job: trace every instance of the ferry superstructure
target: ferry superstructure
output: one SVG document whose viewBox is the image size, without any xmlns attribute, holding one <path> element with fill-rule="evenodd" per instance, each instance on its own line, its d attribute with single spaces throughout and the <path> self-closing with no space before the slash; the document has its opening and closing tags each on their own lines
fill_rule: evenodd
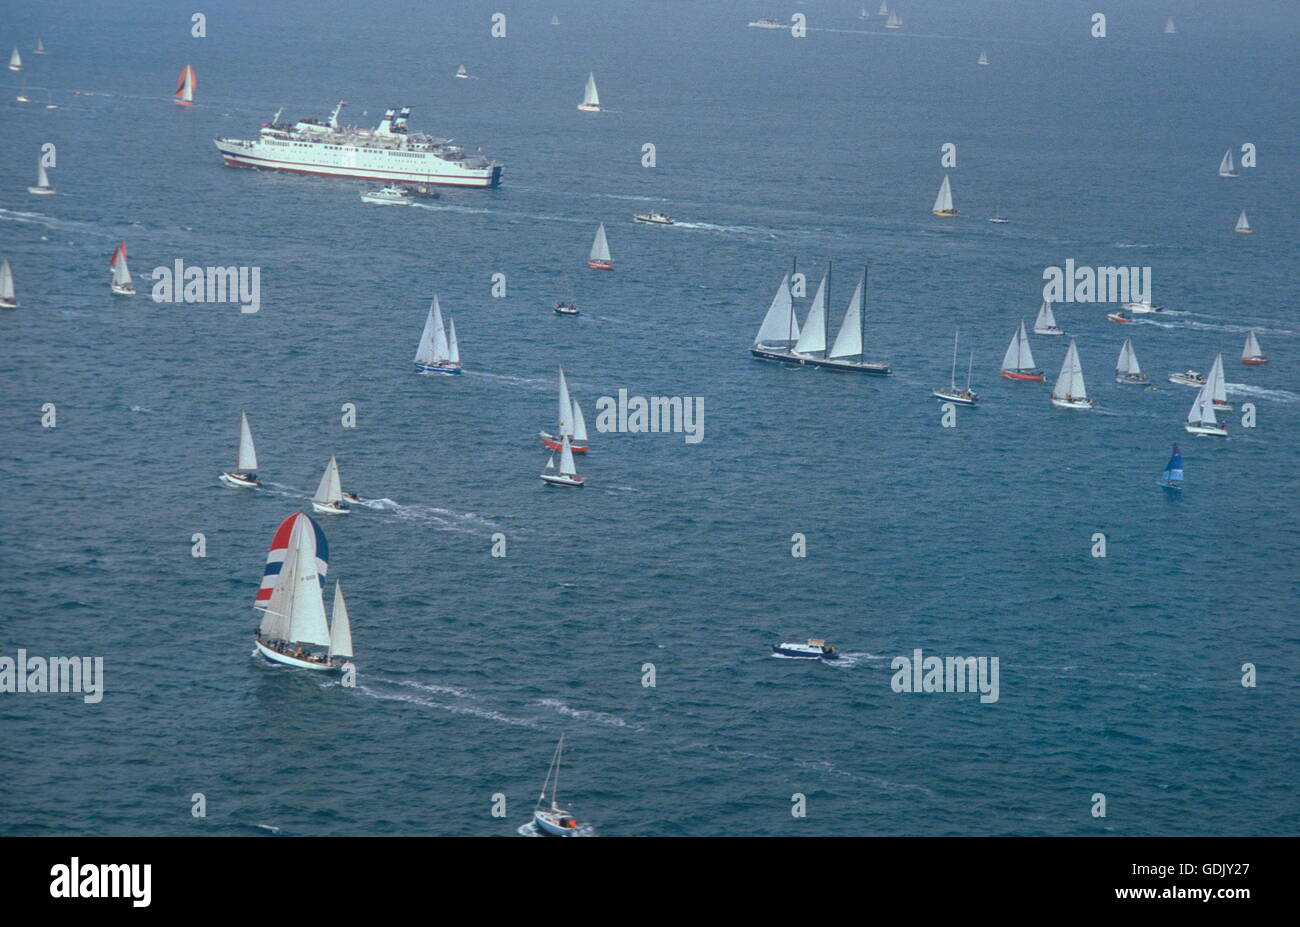
<svg viewBox="0 0 1300 927">
<path fill-rule="evenodd" d="M 339 115 L 346 102 L 341 100 L 325 123 L 311 117 L 292 124 L 280 122 L 281 111 L 261 127 L 256 140 L 217 138 L 213 140 L 227 166 L 256 168 L 318 175 L 417 184 L 433 184 L 478 188 L 498 187 L 503 166 L 480 155 L 467 155 L 463 148 L 433 136 L 410 132 L 406 126 L 412 107 L 388 110 L 375 130 L 339 125 Z"/>
</svg>

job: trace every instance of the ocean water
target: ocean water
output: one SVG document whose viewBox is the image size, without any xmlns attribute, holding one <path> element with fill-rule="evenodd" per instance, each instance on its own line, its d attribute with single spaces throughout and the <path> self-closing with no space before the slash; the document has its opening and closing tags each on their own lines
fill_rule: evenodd
<svg viewBox="0 0 1300 927">
<path fill-rule="evenodd" d="M 73 694 L 0 697 L 0 832 L 8 834 L 513 835 L 528 818 L 558 736 L 567 734 L 561 797 L 599 835 L 1296 834 L 1298 441 L 1300 325 L 1294 314 L 1297 166 L 1295 5 L 1133 2 L 1110 12 L 1106 39 L 1090 38 L 1087 4 L 901 2 L 902 32 L 856 22 L 859 2 L 796 3 L 813 28 L 805 38 L 744 27 L 781 4 L 665 2 L 206 4 L 208 37 L 195 40 L 174 4 L 95 2 L 56 14 L 47 4 L 15 3 L 0 44 L 50 49 L 3 79 L 0 250 L 12 260 L 22 308 L 2 315 L 0 654 L 103 656 L 106 695 L 92 706 Z M 383 209 L 359 203 L 363 183 L 224 169 L 210 138 L 248 135 L 274 113 L 323 116 L 342 97 L 350 122 L 374 124 L 387 106 L 414 105 L 412 126 L 484 148 L 506 166 L 497 191 L 447 190 L 429 209 Z M 252 599 L 275 525 L 305 504 L 332 453 L 348 488 L 385 503 L 322 524 L 347 591 L 357 651 L 356 688 L 268 666 L 251 657 Z M 1053 411 L 1046 386 L 998 379 L 1000 357 L 1018 321 L 1038 311 L 1044 266 L 1148 265 L 1162 315 L 1117 327 L 1100 304 L 1057 305 L 1057 320 L 1077 340 L 1095 412 Z M 854 378 L 754 362 L 746 348 L 792 257 L 814 285 L 832 259 L 835 322 L 868 261 L 868 353 L 892 359 L 892 379 Z M 582 492 L 543 488 L 538 429 L 552 426 L 559 364 L 592 424 L 598 395 L 703 396 L 705 435 L 594 434 Z M 149 271 L 175 262 L 261 267 L 261 310 L 151 302 Z M 999 657 L 1000 696 L 894 693 L 890 660 L 914 652 Z M 1229 414 L 1229 439 L 1194 439 L 1181 428 L 1193 391 L 1165 382 L 1169 371 L 1207 367 L 1223 352 L 1231 402 L 1255 404 L 1256 428 Z M 410 364 L 433 290 L 458 326 L 466 375 L 419 377 Z M 947 381 L 955 326 L 984 401 L 945 429 L 929 389 Z M 266 487 L 237 493 L 215 479 L 233 460 L 240 408 L 249 411 Z M 838 665 L 773 658 L 773 642 L 822 635 L 846 653 Z M 1157 391 L 1115 386 L 1112 364 L 1127 334 Z M 112 300 L 106 261 L 124 239 L 141 296 Z M 42 143 L 56 143 L 55 197 L 26 195 Z M 1175 441 L 1184 447 L 1187 487 L 1176 500 L 1154 485 Z M 1229 182 L 1215 176 L 1223 150 L 1251 142 L 1259 163 Z M 585 252 L 603 220 L 618 270 L 589 272 Z M 188 61 L 199 74 L 195 107 L 169 104 L 176 72 Z M 945 172 L 963 218 L 942 222 L 928 211 Z M 1032 339 L 1038 362 L 1054 379 L 1068 339 Z M 586 117 L 574 109 L 593 70 L 608 112 Z M 1249 369 L 1236 360 L 1252 327 L 1272 363 Z M 552 314 L 565 270 L 584 315 Z M 678 227 L 638 226 L 633 211 L 672 213 Z M 495 11 L 507 14 L 506 38 L 488 35 Z M 957 145 L 957 167 L 939 167 L 944 142 Z M 341 427 L 342 404 L 356 404 L 357 428 Z M 1243 207 L 1257 234 L 1231 234 Z M 1090 556 L 1094 532 L 1107 535 L 1107 557 Z M 207 536 L 207 557 L 190 556 L 193 533 Z M 1241 686 L 1242 664 L 1257 666 L 1258 687 Z M 43 404 L 56 405 L 57 428 L 41 428 Z M 507 816 L 490 816 L 494 793 L 508 796 Z M 34 103 L 12 100 L 25 79 Z"/>
</svg>

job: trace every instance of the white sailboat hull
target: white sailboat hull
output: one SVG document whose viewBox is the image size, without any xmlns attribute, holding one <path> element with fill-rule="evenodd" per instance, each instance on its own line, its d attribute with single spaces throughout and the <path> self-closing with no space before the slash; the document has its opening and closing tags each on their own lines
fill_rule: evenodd
<svg viewBox="0 0 1300 927">
<path fill-rule="evenodd" d="M 459 375 L 463 372 L 459 365 L 452 365 L 448 363 L 442 364 L 426 364 L 416 363 L 415 366 L 420 370 L 424 372 L 435 373 L 446 375 Z"/>
<path fill-rule="evenodd" d="M 111 291 L 113 295 L 122 296 L 131 296 L 136 295 L 136 290 L 133 284 L 127 283 L 125 284 L 111 284 Z"/>
<path fill-rule="evenodd" d="M 51 187 L 35 187 L 29 186 L 27 189 L 30 194 L 35 195 L 53 195 L 56 191 Z"/>
<path fill-rule="evenodd" d="M 539 833 L 552 836 L 568 836 L 578 831 L 578 824 L 569 812 L 561 811 L 550 811 L 536 810 L 534 814 L 534 824 Z M 571 825 L 567 826 L 562 822 L 573 821 Z"/>
<path fill-rule="evenodd" d="M 1032 334 L 1043 336 L 1062 336 L 1064 333 L 1062 329 L 1058 327 L 1052 328 L 1043 328 L 1045 329 L 1036 328 L 1032 329 Z"/>
<path fill-rule="evenodd" d="M 1093 409 L 1094 401 L 1090 399 L 1058 398 L 1054 396 L 1050 398 L 1052 405 L 1057 408 L 1071 410 L 1089 410 Z"/>
<path fill-rule="evenodd" d="M 1213 425 L 1189 422 L 1185 424 L 1185 430 L 1189 433 L 1199 436 L 1219 436 L 1226 437 L 1228 434 L 1227 426 L 1215 424 Z"/>
<path fill-rule="evenodd" d="M 258 653 L 269 661 L 275 663 L 302 669 L 324 672 L 338 671 L 342 664 L 323 663 L 297 657 L 292 655 L 281 653 L 265 645 L 258 637 L 254 641 Z"/>
<path fill-rule="evenodd" d="M 255 488 L 261 485 L 260 481 L 245 474 L 239 473 L 224 472 L 220 474 L 219 479 L 227 485 L 236 488 Z"/>
<path fill-rule="evenodd" d="M 341 503 L 320 503 L 313 500 L 312 503 L 313 511 L 320 514 L 343 515 L 349 514 L 351 509 Z"/>
<path fill-rule="evenodd" d="M 574 476 L 572 477 L 561 474 L 542 473 L 540 478 L 545 482 L 552 485 L 581 488 L 585 482 L 584 478 Z"/>
<path fill-rule="evenodd" d="M 602 108 L 600 104 L 594 104 L 580 103 L 577 107 L 578 110 L 582 112 L 593 113 L 601 112 Z"/>
</svg>

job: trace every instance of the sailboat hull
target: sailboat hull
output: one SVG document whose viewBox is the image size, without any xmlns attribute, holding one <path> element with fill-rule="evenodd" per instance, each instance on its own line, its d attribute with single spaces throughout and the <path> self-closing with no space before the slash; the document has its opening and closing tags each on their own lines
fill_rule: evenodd
<svg viewBox="0 0 1300 927">
<path fill-rule="evenodd" d="M 236 473 L 224 472 L 218 477 L 222 482 L 229 486 L 237 488 L 255 488 L 261 485 L 260 481 L 242 474 Z"/>
<path fill-rule="evenodd" d="M 119 285 L 117 284 L 111 284 L 111 293 L 116 296 L 131 296 L 136 295 L 136 290 L 132 284 Z"/>
<path fill-rule="evenodd" d="M 999 373 L 1002 377 L 1014 380 L 1037 382 L 1045 382 L 1045 375 L 1040 371 L 1032 371 L 1020 370 L 1014 371 L 1008 370 L 1004 370 Z"/>
<path fill-rule="evenodd" d="M 553 485 L 577 488 L 582 488 L 585 483 L 584 477 L 571 477 L 560 474 L 543 473 L 540 478 L 548 484 Z"/>
<path fill-rule="evenodd" d="M 751 347 L 750 352 L 755 359 L 779 362 L 787 365 L 817 367 L 839 372 L 860 373 L 877 376 L 892 376 L 892 367 L 887 363 L 858 362 L 836 359 L 824 359 L 759 347 Z"/>
<path fill-rule="evenodd" d="M 556 436 L 546 432 L 540 432 L 539 436 L 542 442 L 548 449 L 556 451 L 562 451 L 562 439 Z M 576 444 L 571 441 L 570 448 L 573 453 L 578 454 L 584 454 L 588 452 L 589 448 L 588 444 Z"/>
<path fill-rule="evenodd" d="M 35 195 L 51 195 L 55 193 L 55 190 L 51 187 L 29 187 L 27 189 L 30 194 Z"/>
<path fill-rule="evenodd" d="M 13 309 L 18 308 L 18 302 L 13 299 L 0 298 L 0 308 Z"/>
<path fill-rule="evenodd" d="M 932 396 L 938 400 L 964 406 L 975 407 L 979 401 L 977 394 L 963 395 L 956 393 L 948 393 L 945 388 L 940 388 L 932 391 Z"/>
<path fill-rule="evenodd" d="M 569 836 L 578 830 L 576 819 L 566 812 L 556 812 L 534 811 L 534 818 L 535 829 L 541 834 L 552 836 Z M 564 822 L 573 822 L 566 827 Z"/>
<path fill-rule="evenodd" d="M 1036 328 L 1032 330 L 1032 334 L 1042 336 L 1061 336 L 1064 334 L 1062 329 L 1058 328 L 1040 329 Z"/>
<path fill-rule="evenodd" d="M 607 262 L 590 260 L 588 262 L 588 267 L 592 269 L 603 270 L 613 270 L 615 265 L 611 262 Z"/>
<path fill-rule="evenodd" d="M 578 104 L 577 108 L 580 112 L 589 113 L 597 113 L 602 111 L 602 107 L 598 104 L 587 104 Z"/>
<path fill-rule="evenodd" d="M 1261 357 L 1257 357 L 1253 358 L 1241 358 L 1241 363 L 1248 365 L 1263 365 L 1268 363 L 1268 359 Z"/>
<path fill-rule="evenodd" d="M 320 514 L 343 515 L 349 514 L 351 510 L 346 506 L 339 503 L 319 503 L 313 500 L 312 503 L 313 511 Z"/>
<path fill-rule="evenodd" d="M 1184 428 L 1188 433 L 1200 436 L 1219 436 L 1226 437 L 1228 434 L 1227 426 L 1187 423 Z"/>
<path fill-rule="evenodd" d="M 1117 374 L 1115 377 L 1115 382 L 1121 384 L 1146 385 L 1149 381 L 1148 375 L 1144 374 Z"/>
<path fill-rule="evenodd" d="M 320 672 L 338 671 L 342 665 L 328 662 L 325 663 L 304 659 L 274 650 L 255 637 L 254 642 L 258 653 L 270 662 L 283 665 Z"/>
<path fill-rule="evenodd" d="M 437 373 L 445 375 L 458 375 L 462 374 L 462 369 L 458 366 L 442 366 L 434 364 L 422 364 L 416 363 L 415 367 L 422 372 Z"/>
<path fill-rule="evenodd" d="M 1054 396 L 1050 398 L 1052 405 L 1057 408 L 1069 410 L 1076 410 L 1080 411 L 1093 409 L 1093 400 L 1089 399 L 1058 398 Z"/>
<path fill-rule="evenodd" d="M 950 210 L 938 211 L 932 210 L 932 216 L 948 218 L 953 217 L 959 217 L 959 213 L 954 210 Z"/>
</svg>

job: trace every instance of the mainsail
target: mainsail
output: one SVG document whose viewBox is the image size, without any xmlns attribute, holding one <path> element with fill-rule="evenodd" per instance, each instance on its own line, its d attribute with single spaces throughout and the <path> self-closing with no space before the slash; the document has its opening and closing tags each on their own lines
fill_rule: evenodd
<svg viewBox="0 0 1300 927">
<path fill-rule="evenodd" d="M 249 472 L 256 472 L 258 464 L 251 430 L 245 412 L 241 411 L 239 444 L 237 458 L 236 471 Z"/>
<path fill-rule="evenodd" d="M 559 473 L 564 476 L 576 476 L 576 467 L 568 436 L 565 435 L 562 440 L 562 449 Z"/>
<path fill-rule="evenodd" d="M 343 500 L 339 471 L 335 457 L 331 456 L 312 501 L 325 505 L 339 502 Z"/>
<path fill-rule="evenodd" d="M 324 575 L 327 569 L 327 545 L 319 526 L 304 513 L 294 513 L 282 522 L 273 540 L 262 584 L 254 605 L 264 612 L 259 634 L 267 640 L 276 639 L 328 646 L 330 641 L 321 591 Z"/>
<path fill-rule="evenodd" d="M 1217 426 L 1217 420 L 1214 409 L 1209 383 L 1207 382 L 1198 392 L 1195 400 L 1187 416 L 1187 423 L 1195 425 L 1202 425 Z"/>
<path fill-rule="evenodd" d="M 1078 400 L 1087 398 L 1081 366 L 1074 338 L 1072 339 L 1052 394 L 1052 398 Z"/>
<path fill-rule="evenodd" d="M 801 333 L 793 349 L 795 354 L 810 354 L 826 351 L 826 289 L 829 274 L 823 277 L 819 285 Z"/>
<path fill-rule="evenodd" d="M 434 304 L 430 307 L 415 358 L 415 364 L 428 365 L 434 363 L 434 352 L 433 348 L 435 323 L 434 310 L 436 303 L 436 295 L 434 296 Z"/>
<path fill-rule="evenodd" d="M 594 262 L 609 263 L 611 258 L 604 225 L 600 223 L 589 254 L 589 260 Z"/>
<path fill-rule="evenodd" d="M 1219 176 L 1233 176 L 1235 173 L 1235 166 L 1232 154 L 1232 150 L 1230 147 L 1225 153 L 1219 168 Z"/>
<path fill-rule="evenodd" d="M 180 72 L 174 95 L 178 102 L 191 102 L 196 88 L 196 77 L 193 68 L 187 64 Z"/>
<path fill-rule="evenodd" d="M 828 357 L 839 358 L 863 355 L 862 320 L 864 279 L 859 281 L 844 317 L 844 319 Z"/>
<path fill-rule="evenodd" d="M 1253 329 L 1248 333 L 1241 356 L 1243 360 L 1262 357 L 1262 350 Z"/>
<path fill-rule="evenodd" d="M 1011 371 L 1033 369 L 1035 366 L 1024 325 L 1023 319 L 1018 329 L 1010 343 L 1004 357 L 1001 369 Z"/>
<path fill-rule="evenodd" d="M 793 343 L 799 339 L 800 329 L 794 310 L 789 284 L 790 275 L 786 273 L 783 278 L 755 338 L 755 345 L 766 343 Z"/>
<path fill-rule="evenodd" d="M 1207 378 L 1207 383 L 1213 403 L 1220 406 L 1227 406 L 1226 385 L 1221 353 L 1216 356 L 1215 361 Z"/>
<path fill-rule="evenodd" d="M 1126 338 L 1117 361 L 1116 373 L 1122 375 L 1137 375 L 1141 373 L 1141 369 L 1136 357 L 1130 338 Z"/>
<path fill-rule="evenodd" d="M 12 302 L 15 298 L 15 293 L 14 280 L 10 264 L 6 256 L 0 263 L 0 300 Z"/>
<path fill-rule="evenodd" d="M 570 436 L 574 434 L 573 403 L 571 399 L 563 369 L 560 367 L 559 380 L 558 418 L 557 420 L 559 436 Z"/>
<path fill-rule="evenodd" d="M 585 89 L 582 105 L 589 107 L 600 107 L 600 101 L 594 77 L 594 73 L 589 73 L 589 77 Z"/>
<path fill-rule="evenodd" d="M 51 185 L 42 159 L 38 159 L 37 187 L 43 189 L 49 189 Z"/>
<path fill-rule="evenodd" d="M 353 656 L 351 630 L 345 601 L 341 589 L 341 583 L 336 581 L 335 593 L 330 626 L 329 654 L 331 658 L 335 656 L 349 658 Z"/>
<path fill-rule="evenodd" d="M 1033 329 L 1035 333 L 1057 329 L 1057 324 L 1049 300 L 1044 299 L 1041 306 L 1035 321 Z"/>
<path fill-rule="evenodd" d="M 131 283 L 131 276 L 128 268 L 126 247 L 124 242 L 119 244 L 110 262 L 112 270 L 112 284 L 118 286 L 123 286 Z"/>
<path fill-rule="evenodd" d="M 933 207 L 932 211 L 936 213 L 949 212 L 953 211 L 953 201 L 949 176 L 945 175 Z"/>
</svg>

